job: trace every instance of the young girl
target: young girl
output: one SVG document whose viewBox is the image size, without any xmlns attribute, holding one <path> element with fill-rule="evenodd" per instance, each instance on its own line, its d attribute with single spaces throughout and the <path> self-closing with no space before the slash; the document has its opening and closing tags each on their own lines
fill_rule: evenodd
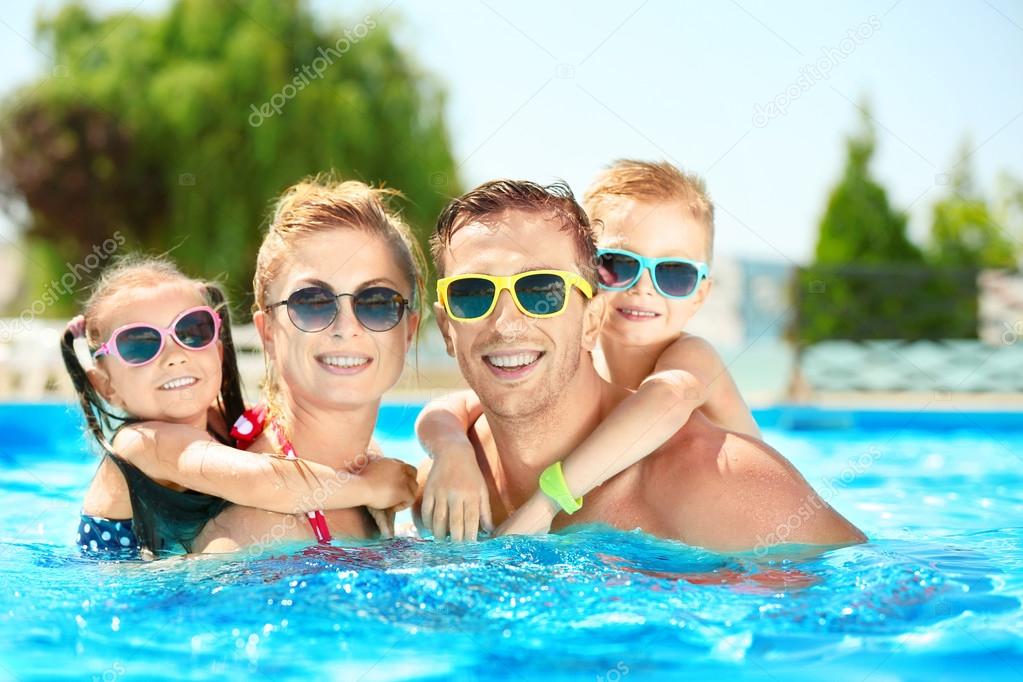
<svg viewBox="0 0 1023 682">
<path fill-rule="evenodd" d="M 707 341 L 681 331 L 702 305 L 711 287 L 710 271 L 713 237 L 713 207 L 700 180 L 668 164 L 625 160 L 615 163 L 599 176 L 584 198 L 584 205 L 594 224 L 603 223 L 597 266 L 608 313 L 593 360 L 599 373 L 614 384 L 635 390 L 559 467 L 572 497 L 580 497 L 660 447 L 698 411 L 724 429 L 759 438 L 760 431 L 721 358 Z M 492 530 L 489 496 L 466 432 L 483 412 L 473 392 L 460 392 L 427 404 L 417 422 L 417 434 L 435 461 L 424 488 L 422 511 L 424 525 L 433 527 L 435 537 L 444 537 L 448 530 L 443 520 L 453 520 L 450 529 L 452 539 L 475 538 L 478 530 L 465 520 L 479 518 L 484 529 Z M 544 533 L 561 507 L 539 490 L 497 530 L 501 533 Z"/>
<path fill-rule="evenodd" d="M 414 488 L 404 464 L 377 460 L 356 476 L 312 463 L 241 451 L 231 447 L 226 425 L 234 423 L 244 410 L 225 300 L 218 287 L 187 278 L 166 260 L 134 257 L 123 260 L 107 269 L 95 286 L 82 314 L 70 322 L 62 340 L 62 355 L 80 401 L 89 432 L 105 455 L 85 498 L 77 542 L 85 552 L 117 551 L 153 553 L 179 547 L 186 550 L 206 523 L 232 503 L 288 512 L 363 505 L 385 508 L 410 502 Z M 73 348 L 76 338 L 86 338 L 94 366 L 86 371 Z M 343 473 L 344 485 L 324 488 L 319 482 L 338 478 Z"/>
</svg>

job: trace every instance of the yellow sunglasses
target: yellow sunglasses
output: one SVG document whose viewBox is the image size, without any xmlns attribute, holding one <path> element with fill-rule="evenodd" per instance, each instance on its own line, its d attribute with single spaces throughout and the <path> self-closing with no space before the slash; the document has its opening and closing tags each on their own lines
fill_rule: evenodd
<svg viewBox="0 0 1023 682">
<path fill-rule="evenodd" d="M 496 307 L 501 290 L 508 290 L 517 308 L 525 315 L 535 318 L 548 318 L 562 314 L 566 308 L 570 287 L 575 286 L 586 298 L 593 298 L 592 286 L 580 274 L 559 270 L 533 270 L 510 276 L 495 276 L 483 274 L 465 274 L 439 279 L 437 283 L 438 298 L 450 318 L 462 322 L 480 320 L 490 315 Z"/>
</svg>

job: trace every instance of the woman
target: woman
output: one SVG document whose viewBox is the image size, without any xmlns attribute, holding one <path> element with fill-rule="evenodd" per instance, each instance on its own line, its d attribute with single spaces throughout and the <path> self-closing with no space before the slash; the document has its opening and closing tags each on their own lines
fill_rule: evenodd
<svg viewBox="0 0 1023 682">
<path fill-rule="evenodd" d="M 256 311 L 253 320 L 262 340 L 266 362 L 266 427 L 252 443 L 252 449 L 296 456 L 340 470 L 360 470 L 372 455 L 372 436 L 383 394 L 397 382 L 421 318 L 424 259 L 406 223 L 386 205 L 395 192 L 372 188 L 362 183 L 311 179 L 287 189 L 276 206 L 269 230 L 260 248 L 254 282 Z M 364 507 L 291 515 L 237 506 L 227 509 L 205 527 L 194 543 L 196 551 L 221 552 L 279 541 L 311 541 L 339 535 L 363 538 L 377 535 L 377 524 Z M 320 482 L 327 493 L 347 484 L 344 475 Z"/>
</svg>

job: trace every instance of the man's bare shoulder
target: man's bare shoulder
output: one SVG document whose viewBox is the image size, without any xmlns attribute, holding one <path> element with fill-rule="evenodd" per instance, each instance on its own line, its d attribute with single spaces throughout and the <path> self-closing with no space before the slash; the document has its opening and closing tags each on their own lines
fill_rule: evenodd
<svg viewBox="0 0 1023 682">
<path fill-rule="evenodd" d="M 789 461 L 774 449 L 757 439 L 716 428 L 702 417 L 685 427 L 647 460 L 643 477 L 659 510 L 676 525 L 679 535 L 692 544 L 720 550 L 748 549 L 786 542 L 813 544 L 839 544 L 862 541 L 865 537 L 822 499 Z"/>
</svg>

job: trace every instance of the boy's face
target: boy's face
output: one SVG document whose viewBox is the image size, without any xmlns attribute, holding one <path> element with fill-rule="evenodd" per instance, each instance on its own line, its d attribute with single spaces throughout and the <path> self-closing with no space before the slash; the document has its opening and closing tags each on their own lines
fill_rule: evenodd
<svg viewBox="0 0 1023 682">
<path fill-rule="evenodd" d="M 696 219 L 678 202 L 644 202 L 624 198 L 610 206 L 600 217 L 604 224 L 598 242 L 598 247 L 623 249 L 651 258 L 676 257 L 707 263 L 709 258 L 706 226 Z M 676 337 L 702 305 L 711 287 L 711 279 L 705 279 L 693 295 L 685 300 L 667 298 L 660 295 L 653 285 L 650 272 L 645 269 L 633 288 L 618 292 L 602 290 L 600 295 L 607 297 L 608 314 L 602 335 L 605 341 L 633 346 L 655 344 Z"/>
</svg>

